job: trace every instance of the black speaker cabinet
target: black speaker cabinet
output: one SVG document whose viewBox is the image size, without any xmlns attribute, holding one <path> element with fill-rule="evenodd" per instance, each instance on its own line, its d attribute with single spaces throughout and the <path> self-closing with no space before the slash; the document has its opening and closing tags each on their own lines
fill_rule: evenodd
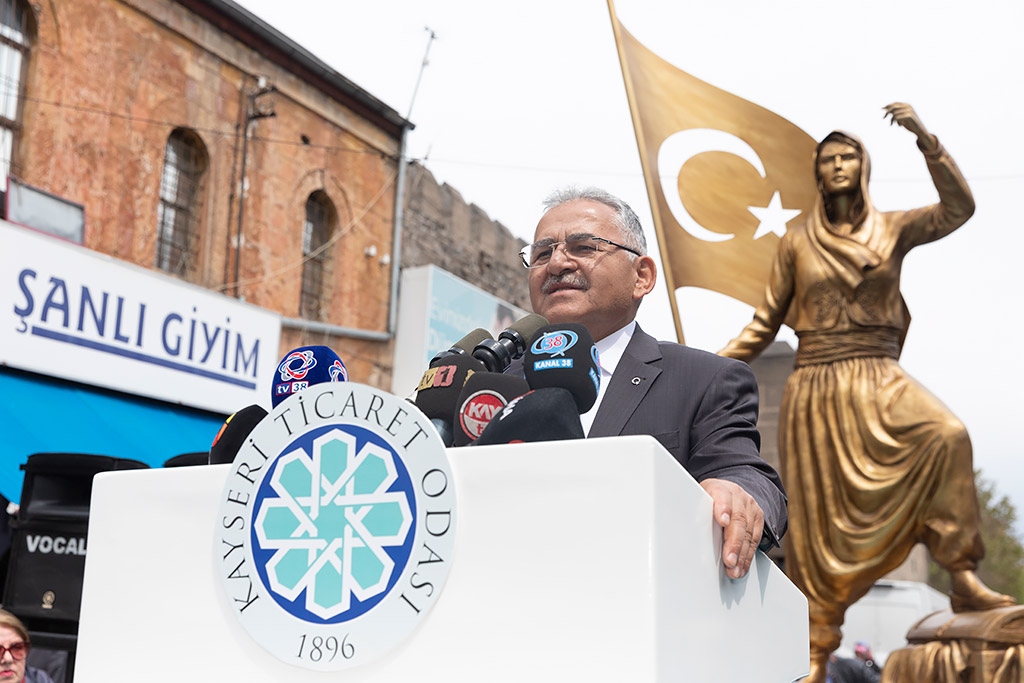
<svg viewBox="0 0 1024 683">
<path fill-rule="evenodd" d="M 87 522 L 27 521 L 18 524 L 15 530 L 4 598 L 4 607 L 23 618 L 65 621 L 77 621 L 79 617 L 87 542 Z"/>
<path fill-rule="evenodd" d="M 22 467 L 25 472 L 20 509 L 12 523 L 13 537 L 4 594 L 4 607 L 29 623 L 52 622 L 77 622 L 79 618 L 87 543 L 88 518 L 93 476 L 99 472 L 149 467 L 140 461 L 95 455 L 66 453 L 41 453 L 31 455 Z"/>
<path fill-rule="evenodd" d="M 175 456 L 167 460 L 163 464 L 164 468 L 205 465 L 209 464 L 209 454 L 207 451 L 199 452 L 186 453 Z"/>
</svg>

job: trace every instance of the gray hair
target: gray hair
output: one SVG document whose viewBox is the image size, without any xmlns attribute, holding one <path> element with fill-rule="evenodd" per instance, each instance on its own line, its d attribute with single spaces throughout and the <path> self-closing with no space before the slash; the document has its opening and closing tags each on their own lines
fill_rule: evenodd
<svg viewBox="0 0 1024 683">
<path fill-rule="evenodd" d="M 624 244 L 639 251 L 643 255 L 647 255 L 647 248 L 646 239 L 639 219 L 628 203 L 600 188 L 568 186 L 554 191 L 543 202 L 546 212 L 565 203 L 577 200 L 587 200 L 597 202 L 612 208 L 615 212 L 615 221 L 622 235 Z"/>
</svg>

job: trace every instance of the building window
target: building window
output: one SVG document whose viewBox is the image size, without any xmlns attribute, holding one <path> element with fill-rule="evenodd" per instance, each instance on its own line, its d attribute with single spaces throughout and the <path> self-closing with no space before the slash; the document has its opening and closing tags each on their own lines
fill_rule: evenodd
<svg viewBox="0 0 1024 683">
<path fill-rule="evenodd" d="M 336 220 L 336 213 L 332 203 L 324 192 L 318 191 L 310 195 L 306 203 L 302 245 L 304 262 L 302 276 L 300 303 L 300 316 L 312 320 L 322 320 L 326 317 L 327 307 L 324 297 L 324 284 L 327 275 L 328 255 L 327 244 Z"/>
<path fill-rule="evenodd" d="M 158 212 L 157 240 L 155 266 L 160 269 L 175 275 L 186 277 L 194 273 L 198 238 L 197 220 L 199 205 L 201 179 L 207 165 L 207 156 L 205 146 L 193 132 L 183 129 L 177 129 L 168 137 L 160 189 L 160 200 Z"/>
<path fill-rule="evenodd" d="M 17 135 L 20 130 L 19 118 L 23 89 L 24 73 L 29 51 L 32 15 L 27 3 L 20 0 L 0 0 L 0 194 L 6 190 L 8 176 L 12 171 L 13 156 Z"/>
</svg>

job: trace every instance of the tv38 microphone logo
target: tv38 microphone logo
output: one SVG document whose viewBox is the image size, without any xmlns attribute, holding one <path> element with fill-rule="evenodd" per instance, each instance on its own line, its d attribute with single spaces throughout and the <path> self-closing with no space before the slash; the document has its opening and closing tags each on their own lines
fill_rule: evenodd
<svg viewBox="0 0 1024 683">
<path fill-rule="evenodd" d="M 300 380 L 305 378 L 310 370 L 315 366 L 317 362 L 312 350 L 293 352 L 283 359 L 278 369 L 282 383 L 291 380 Z"/>
<path fill-rule="evenodd" d="M 340 360 L 335 360 L 329 369 L 329 372 L 332 382 L 344 381 L 348 381 L 348 377 L 347 370 Z"/>
</svg>

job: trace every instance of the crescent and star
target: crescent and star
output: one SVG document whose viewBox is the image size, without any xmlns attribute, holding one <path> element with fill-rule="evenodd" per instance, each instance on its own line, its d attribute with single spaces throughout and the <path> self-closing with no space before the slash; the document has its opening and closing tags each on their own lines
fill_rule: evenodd
<svg viewBox="0 0 1024 683">
<path fill-rule="evenodd" d="M 671 212 L 679 225 L 694 238 L 710 242 L 721 242 L 733 239 L 735 235 L 714 232 L 699 224 L 687 211 L 678 192 L 677 180 L 680 169 L 692 157 L 704 152 L 719 151 L 733 154 L 743 159 L 756 169 L 762 178 L 766 177 L 765 169 L 756 151 L 740 138 L 720 130 L 710 129 L 690 129 L 676 132 L 664 140 L 658 151 L 658 172 L 663 194 Z M 801 213 L 799 209 L 783 209 L 780 194 L 776 189 L 767 207 L 751 206 L 746 208 L 760 221 L 753 237 L 754 241 L 773 232 L 782 238 L 786 230 L 786 223 Z"/>
</svg>

